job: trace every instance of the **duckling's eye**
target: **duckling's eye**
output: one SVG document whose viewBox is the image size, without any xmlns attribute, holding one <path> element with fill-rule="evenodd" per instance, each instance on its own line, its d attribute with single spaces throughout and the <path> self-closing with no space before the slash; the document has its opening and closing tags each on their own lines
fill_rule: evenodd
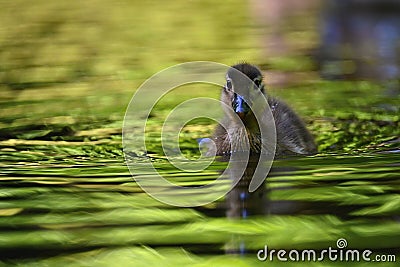
<svg viewBox="0 0 400 267">
<path fill-rule="evenodd" d="M 262 84 L 262 78 L 255 78 L 253 81 L 255 84 L 257 88 L 254 89 L 256 89 L 260 88 L 260 87 Z"/>
<path fill-rule="evenodd" d="M 231 79 L 227 79 L 226 82 L 225 89 L 229 91 L 232 91 L 233 87 Z"/>
</svg>

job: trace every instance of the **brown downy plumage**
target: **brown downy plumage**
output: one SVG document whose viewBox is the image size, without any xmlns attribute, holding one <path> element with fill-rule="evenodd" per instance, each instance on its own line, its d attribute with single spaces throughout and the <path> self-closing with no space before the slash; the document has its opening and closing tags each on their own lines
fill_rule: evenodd
<svg viewBox="0 0 400 267">
<path fill-rule="evenodd" d="M 268 141 L 261 138 L 260 130 L 263 126 L 267 126 L 272 119 L 266 103 L 268 104 L 275 122 L 276 134 L 276 156 L 295 155 L 311 155 L 317 153 L 317 149 L 312 136 L 307 129 L 304 124 L 294 111 L 281 101 L 270 97 L 265 101 L 265 94 L 261 71 L 256 67 L 246 63 L 242 63 L 233 66 L 229 69 L 226 75 L 226 84 L 222 90 L 221 99 L 225 116 L 221 123 L 217 126 L 212 139 L 216 145 L 209 149 L 208 154 L 224 155 L 228 155 L 234 152 L 239 152 L 248 151 L 254 154 L 260 154 L 263 146 L 267 146 Z M 271 150 L 265 148 L 267 152 Z"/>
</svg>

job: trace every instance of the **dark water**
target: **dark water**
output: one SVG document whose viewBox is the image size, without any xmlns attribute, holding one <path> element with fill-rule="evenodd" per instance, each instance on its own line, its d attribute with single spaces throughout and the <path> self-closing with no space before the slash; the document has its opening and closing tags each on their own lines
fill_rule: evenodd
<svg viewBox="0 0 400 267">
<path fill-rule="evenodd" d="M 378 80 L 324 80 L 319 77 L 328 68 L 317 68 L 332 59 L 319 54 L 321 61 L 313 53 L 324 50 L 327 43 L 317 42 L 320 30 L 316 25 L 322 7 L 312 1 L 300 4 L 295 15 L 286 7 L 278 8 L 287 20 L 275 22 L 276 17 L 257 17 L 257 0 L 248 6 L 236 0 L 229 4 L 172 2 L 168 7 L 160 3 L 130 3 L 122 1 L 109 6 L 92 2 L 59 4 L 39 0 L 36 6 L 24 7 L 17 1 L 1 4 L 0 124 L 0 265 L 45 266 L 245 266 L 301 264 L 297 262 L 260 262 L 256 253 L 267 245 L 269 249 L 299 250 L 310 249 L 320 252 L 328 247 L 337 248 L 336 240 L 344 238 L 349 249 L 372 250 L 372 259 L 377 255 L 396 255 L 397 262 L 400 256 L 399 103 L 398 74 L 382 80 L 386 74 L 377 74 Z M 320 153 L 311 157 L 281 159 L 275 161 L 265 183 L 251 195 L 246 188 L 254 166 L 249 166 L 242 181 L 222 199 L 199 207 L 183 208 L 163 204 L 144 193 L 129 173 L 122 150 L 121 133 L 124 111 L 135 88 L 153 73 L 172 64 L 192 60 L 212 60 L 231 64 L 243 58 L 260 65 L 265 72 L 267 88 L 270 94 L 285 100 L 302 116 L 316 139 Z M 215 180 L 226 166 L 226 162 L 216 161 L 203 172 L 188 172 L 176 170 L 167 161 L 159 144 L 159 132 L 166 113 L 183 100 L 199 96 L 219 97 L 217 87 L 200 87 L 196 90 L 181 90 L 156 108 L 148 122 L 148 156 L 137 151 L 126 158 L 140 163 L 144 156 L 151 158 L 156 169 L 172 182 L 190 187 L 204 185 Z M 207 120 L 187 125 L 179 136 L 183 154 L 192 160 L 199 156 L 197 138 L 210 136 L 214 125 Z M 358 78 L 358 72 L 344 75 L 334 63 L 333 78 Z M 312 262 L 316 267 L 325 264 L 342 266 L 348 262 L 325 258 L 325 262 Z M 277 52 L 266 44 L 265 39 L 284 43 Z M 376 23 L 384 28 L 390 16 L 380 17 L 368 23 Z M 152 176 L 145 170 L 138 170 L 133 175 L 143 178 Z M 230 176 L 220 181 L 222 189 L 231 183 Z M 264 19 L 275 20 L 274 26 L 266 27 Z M 332 6 L 330 15 L 321 18 L 329 22 L 335 12 Z M 354 265 L 369 265 L 374 263 L 360 262 L 350 262 Z M 388 31 L 389 39 L 397 36 L 395 31 Z M 389 26 L 399 30 L 396 21 Z M 386 262 L 384 266 L 397 266 L 392 262 Z M 207 196 L 192 194 L 193 199 Z M 226 25 L 236 29 L 227 32 Z M 260 59 L 263 53 L 270 56 Z"/>
<path fill-rule="evenodd" d="M 380 1 L 330 1 L 326 6 L 323 15 L 322 24 L 321 67 L 321 72 L 324 77 L 337 78 L 343 77 L 350 78 L 361 77 L 365 79 L 376 79 L 385 80 L 398 79 L 400 72 L 398 64 L 400 58 L 398 40 L 400 36 L 400 22 L 399 17 L 400 11 L 400 7 L 397 1 L 388 0 Z"/>
</svg>

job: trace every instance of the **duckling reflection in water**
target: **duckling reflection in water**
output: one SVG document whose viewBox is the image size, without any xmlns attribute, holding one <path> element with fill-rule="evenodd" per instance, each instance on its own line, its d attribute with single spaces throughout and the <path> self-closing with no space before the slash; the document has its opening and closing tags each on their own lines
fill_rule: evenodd
<svg viewBox="0 0 400 267">
<path fill-rule="evenodd" d="M 276 144 L 275 157 L 290 155 L 311 155 L 317 153 L 317 149 L 312 136 L 307 129 L 304 124 L 291 108 L 281 101 L 269 96 L 266 103 L 265 100 L 259 101 L 265 94 L 262 73 L 256 66 L 245 63 L 241 63 L 233 66 L 229 69 L 226 75 L 226 83 L 222 90 L 221 99 L 223 108 L 225 115 L 221 123 L 217 126 L 214 134 L 212 140 L 216 146 L 209 146 L 208 155 L 228 155 L 234 152 L 248 151 L 253 154 L 260 154 L 265 143 L 261 138 L 260 123 L 264 123 L 269 124 L 263 119 L 272 120 L 266 104 L 262 105 L 256 104 L 263 102 L 268 104 L 275 122 L 276 134 Z M 245 78 L 245 74 L 249 79 Z"/>
</svg>

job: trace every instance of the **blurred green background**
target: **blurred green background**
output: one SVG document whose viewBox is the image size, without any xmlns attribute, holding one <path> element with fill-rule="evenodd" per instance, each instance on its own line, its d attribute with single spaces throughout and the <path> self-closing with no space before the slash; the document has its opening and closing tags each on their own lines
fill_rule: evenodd
<svg viewBox="0 0 400 267">
<path fill-rule="evenodd" d="M 395 1 L 336 1 L 260 1 L 157 1 L 47 1 L 31 1 L 0 1 L 0 245 L 2 265 L 73 266 L 258 266 L 266 263 L 257 261 L 256 252 L 267 244 L 273 248 L 321 250 L 334 245 L 338 238 L 346 238 L 351 248 L 369 248 L 384 254 L 399 254 L 400 243 L 399 210 L 399 41 L 400 36 L 399 7 Z M 170 207 L 149 197 L 137 186 L 124 163 L 121 140 L 121 131 L 125 110 L 135 90 L 150 76 L 171 65 L 196 60 L 214 61 L 230 65 L 246 60 L 261 67 L 269 93 L 283 99 L 301 115 L 316 138 L 320 154 L 314 157 L 275 162 L 276 170 L 265 185 L 267 204 L 257 199 L 255 205 L 266 205 L 267 212 L 242 219 L 226 218 L 232 204 L 228 198 L 197 209 Z M 166 176 L 186 185 L 197 186 L 214 179 L 223 166 L 215 164 L 203 173 L 175 173 L 165 161 L 157 135 L 149 134 L 153 160 Z M 205 88 L 198 91 L 183 91 L 153 113 L 149 120 L 150 130 L 159 131 L 165 113 L 183 100 L 199 94 L 219 98 L 219 89 Z M 180 133 L 183 151 L 187 157 L 199 156 L 196 138 L 210 136 L 214 126 L 199 123 Z M 289 209 L 281 203 L 290 203 L 295 209 Z M 345 262 L 327 262 L 339 266 Z"/>
</svg>

